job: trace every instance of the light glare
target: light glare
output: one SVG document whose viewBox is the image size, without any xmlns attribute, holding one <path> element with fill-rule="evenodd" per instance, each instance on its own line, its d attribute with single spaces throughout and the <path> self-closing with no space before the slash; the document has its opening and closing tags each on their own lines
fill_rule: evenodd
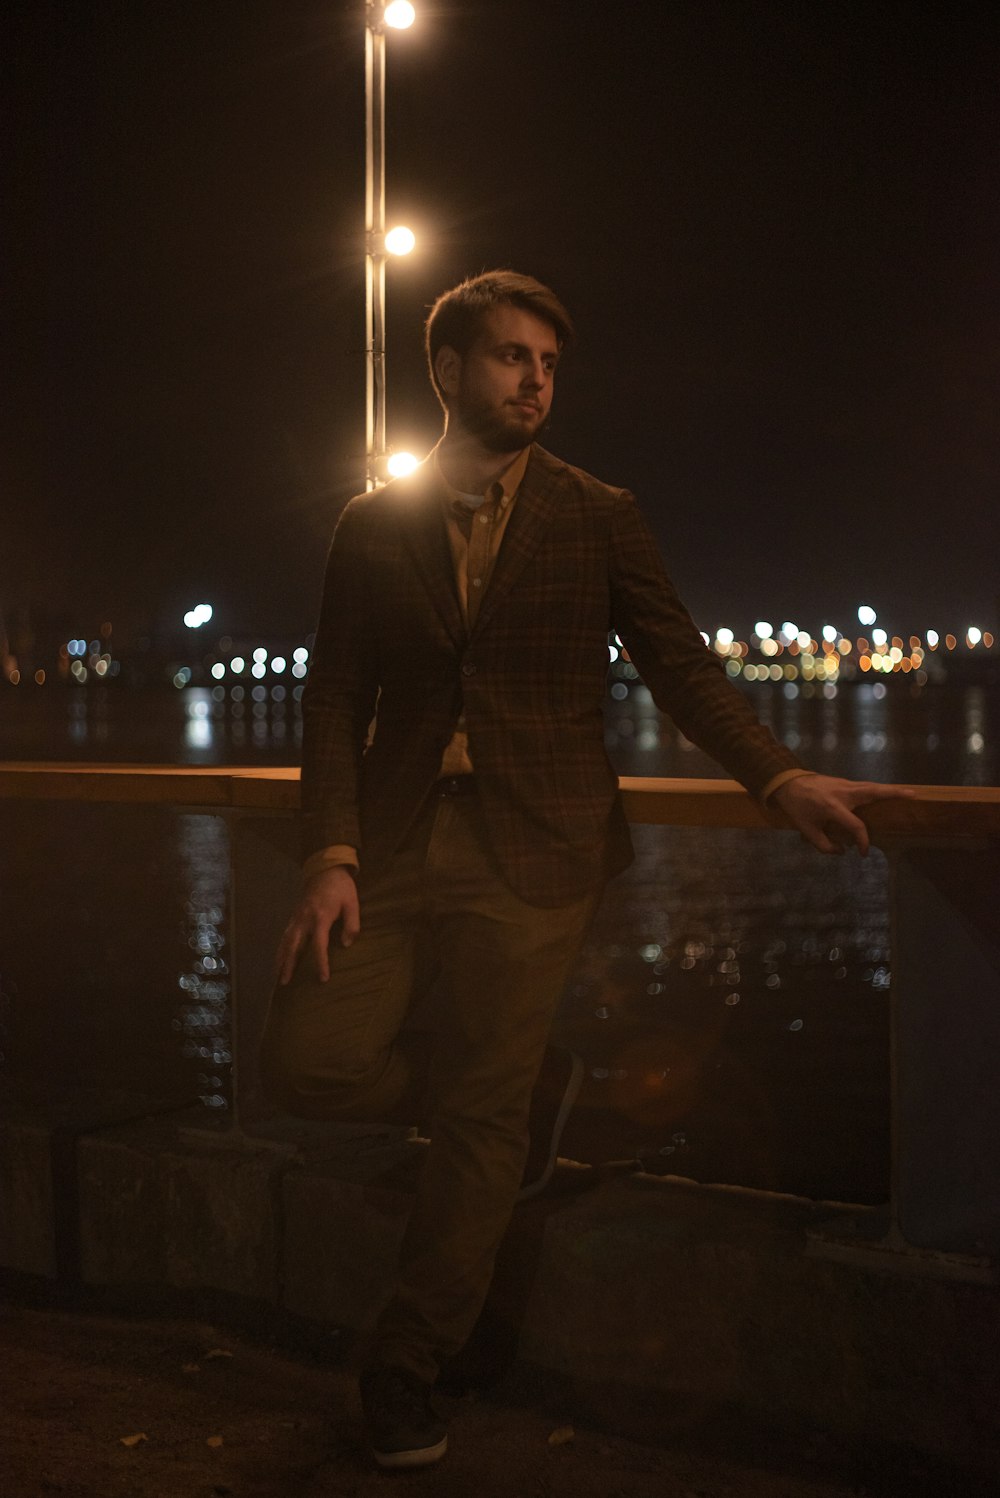
<svg viewBox="0 0 1000 1498">
<path fill-rule="evenodd" d="M 390 254 L 401 256 L 409 254 L 415 247 L 415 235 L 408 227 L 400 225 L 389 230 L 385 237 L 385 248 Z"/>
<path fill-rule="evenodd" d="M 395 29 L 407 29 L 414 23 L 416 13 L 413 5 L 407 0 L 391 0 L 384 10 L 384 20 L 385 24 Z"/>
<path fill-rule="evenodd" d="M 877 614 L 875 610 L 868 605 L 860 605 L 857 611 L 857 616 L 860 623 L 866 627 L 874 624 L 877 618 Z"/>
<path fill-rule="evenodd" d="M 389 474 L 393 477 L 402 477 L 411 474 L 419 465 L 419 460 L 412 454 L 408 452 L 399 452 L 391 455 L 388 460 L 387 466 Z"/>
</svg>

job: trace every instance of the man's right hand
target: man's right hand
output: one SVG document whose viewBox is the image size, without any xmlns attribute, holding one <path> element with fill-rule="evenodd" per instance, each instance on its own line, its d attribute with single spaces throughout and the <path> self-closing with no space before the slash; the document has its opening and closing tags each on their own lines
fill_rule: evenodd
<svg viewBox="0 0 1000 1498">
<path fill-rule="evenodd" d="M 277 954 L 278 982 L 284 986 L 290 981 L 300 955 L 307 946 L 312 950 L 318 975 L 321 981 L 326 982 L 330 976 L 328 951 L 331 928 L 339 919 L 341 923 L 341 943 L 349 947 L 360 931 L 359 906 L 356 884 L 348 867 L 336 865 L 310 876 L 304 893 L 285 929 Z"/>
</svg>

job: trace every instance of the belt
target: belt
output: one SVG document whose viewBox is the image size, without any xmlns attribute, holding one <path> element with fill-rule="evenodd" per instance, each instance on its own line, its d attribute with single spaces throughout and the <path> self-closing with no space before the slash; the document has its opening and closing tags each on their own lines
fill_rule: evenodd
<svg viewBox="0 0 1000 1498">
<path fill-rule="evenodd" d="M 477 787 L 474 775 L 469 773 L 439 778 L 433 785 L 433 793 L 436 797 L 441 799 L 472 795 L 476 792 Z"/>
</svg>

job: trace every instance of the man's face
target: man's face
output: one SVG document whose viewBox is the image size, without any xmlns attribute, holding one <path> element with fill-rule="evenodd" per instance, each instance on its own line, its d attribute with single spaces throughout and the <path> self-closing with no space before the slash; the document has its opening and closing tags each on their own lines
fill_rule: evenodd
<svg viewBox="0 0 1000 1498">
<path fill-rule="evenodd" d="M 546 422 L 551 406 L 554 374 L 559 355 L 557 336 L 553 325 L 514 305 L 501 305 L 486 315 L 479 335 L 464 357 L 455 355 L 444 373 L 450 420 L 475 437 L 489 450 L 498 453 L 517 452 L 531 442 Z"/>
</svg>

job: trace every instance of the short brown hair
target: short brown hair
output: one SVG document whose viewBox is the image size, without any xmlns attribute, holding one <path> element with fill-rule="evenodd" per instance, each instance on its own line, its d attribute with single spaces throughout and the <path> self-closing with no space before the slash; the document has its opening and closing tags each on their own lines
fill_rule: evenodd
<svg viewBox="0 0 1000 1498">
<path fill-rule="evenodd" d="M 441 402 L 446 404 L 434 367 L 437 354 L 443 346 L 451 347 L 464 357 L 479 335 L 485 315 L 498 306 L 508 304 L 520 307 L 553 326 L 561 349 L 573 337 L 574 329 L 568 312 L 552 291 L 534 278 L 506 270 L 494 270 L 469 278 L 437 298 L 425 323 L 425 345 L 431 381 Z"/>
</svg>

